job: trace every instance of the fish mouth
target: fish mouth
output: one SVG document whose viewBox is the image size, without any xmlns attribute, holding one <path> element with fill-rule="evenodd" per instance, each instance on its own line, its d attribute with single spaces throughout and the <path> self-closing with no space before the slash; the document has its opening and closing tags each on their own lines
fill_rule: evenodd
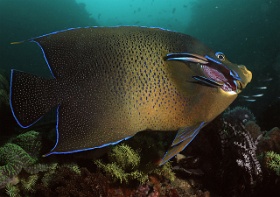
<svg viewBox="0 0 280 197">
<path fill-rule="evenodd" d="M 241 78 L 239 76 L 235 71 L 230 69 L 219 61 L 207 56 L 204 57 L 208 60 L 208 64 L 201 64 L 201 68 L 203 72 L 206 77 L 211 79 L 219 84 L 220 84 L 220 88 L 226 92 L 234 92 L 239 93 L 242 89 L 242 85 L 240 82 Z"/>
<path fill-rule="evenodd" d="M 192 78 L 196 80 L 198 82 L 208 86 L 217 87 L 221 88 L 223 91 L 231 93 L 239 93 L 243 88 L 242 89 L 242 84 L 240 82 L 241 78 L 239 76 L 235 71 L 230 69 L 225 65 L 221 62 L 217 60 L 206 55 L 204 57 L 196 54 L 188 53 L 169 53 L 165 58 L 165 60 L 172 61 L 182 61 L 186 63 L 188 62 L 195 63 L 199 64 L 202 72 L 204 76 L 199 75 L 197 76 L 192 76 Z"/>
<path fill-rule="evenodd" d="M 210 79 L 214 81 L 218 84 L 219 84 L 219 87 L 226 92 L 230 92 L 232 91 L 237 92 L 238 88 L 238 84 L 241 84 L 236 82 L 238 81 L 236 80 L 231 79 L 229 73 L 230 71 L 224 69 L 224 72 L 220 72 L 220 70 L 210 65 L 201 65 L 201 68 L 205 76 Z"/>
</svg>

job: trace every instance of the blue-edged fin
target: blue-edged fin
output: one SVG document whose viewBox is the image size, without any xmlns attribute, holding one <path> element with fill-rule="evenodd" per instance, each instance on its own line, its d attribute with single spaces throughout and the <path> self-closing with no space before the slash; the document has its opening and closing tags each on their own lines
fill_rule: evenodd
<svg viewBox="0 0 280 197">
<path fill-rule="evenodd" d="M 181 128 L 179 129 L 175 138 L 172 143 L 171 147 L 172 147 L 178 144 L 187 139 L 191 138 L 193 139 L 200 130 L 205 124 L 204 122 L 201 123 L 196 125 L 183 128 Z"/>
<path fill-rule="evenodd" d="M 185 149 L 185 147 L 189 145 L 190 142 L 194 139 L 201 129 L 202 127 L 206 125 L 206 123 L 204 122 L 202 122 L 198 124 L 197 125 L 183 128 L 179 129 L 179 130 L 175 138 L 172 143 L 171 148 L 166 152 L 164 156 L 161 160 L 159 164 L 160 165 L 162 165 L 173 157 L 180 152 Z"/>
<path fill-rule="evenodd" d="M 40 119 L 45 113 L 49 111 L 58 104 L 54 93 L 55 89 L 53 88 L 54 84 L 54 80 L 50 79 L 45 79 L 29 74 L 14 70 L 12 70 L 11 73 L 10 88 L 11 86 L 10 93 L 10 105 L 13 115 L 18 123 L 21 127 L 26 128 L 32 125 Z"/>
</svg>

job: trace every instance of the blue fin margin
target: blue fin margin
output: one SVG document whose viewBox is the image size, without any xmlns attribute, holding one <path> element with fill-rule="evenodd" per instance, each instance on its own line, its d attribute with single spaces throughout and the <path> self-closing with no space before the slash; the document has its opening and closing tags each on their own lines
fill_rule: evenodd
<svg viewBox="0 0 280 197">
<path fill-rule="evenodd" d="M 179 130 L 172 144 L 170 149 L 166 152 L 164 156 L 161 160 L 159 164 L 160 165 L 162 165 L 172 158 L 177 154 L 186 148 L 190 143 L 197 135 L 199 132 L 206 124 L 205 122 L 201 122 L 201 123 L 194 126 L 191 126 L 179 129 Z"/>
</svg>

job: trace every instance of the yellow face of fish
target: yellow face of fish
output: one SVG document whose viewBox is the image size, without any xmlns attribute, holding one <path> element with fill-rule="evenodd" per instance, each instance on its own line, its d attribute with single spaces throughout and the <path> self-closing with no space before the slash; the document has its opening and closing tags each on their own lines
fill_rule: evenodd
<svg viewBox="0 0 280 197">
<path fill-rule="evenodd" d="M 252 73 L 244 66 L 231 63 L 226 59 L 224 54 L 220 52 L 214 53 L 207 49 L 206 52 L 201 49 L 200 54 L 208 54 L 203 56 L 195 53 L 170 53 L 165 56 L 165 60 L 169 62 L 170 60 L 169 70 L 173 80 L 184 96 L 191 98 L 191 105 L 187 106 L 186 114 L 192 114 L 189 116 L 189 122 L 179 129 L 177 134 L 171 146 L 159 163 L 161 165 L 163 164 L 186 147 L 195 137 L 199 132 L 199 130 L 212 120 L 229 106 L 230 104 L 252 79 Z"/>
<path fill-rule="evenodd" d="M 252 79 L 252 73 L 243 65 L 239 65 L 231 63 L 225 56 L 225 55 L 219 52 L 215 54 L 222 64 L 226 65 L 228 69 L 230 69 L 231 72 L 230 75 L 231 76 L 233 81 L 236 85 L 236 93 L 240 93 L 247 85 Z"/>
</svg>

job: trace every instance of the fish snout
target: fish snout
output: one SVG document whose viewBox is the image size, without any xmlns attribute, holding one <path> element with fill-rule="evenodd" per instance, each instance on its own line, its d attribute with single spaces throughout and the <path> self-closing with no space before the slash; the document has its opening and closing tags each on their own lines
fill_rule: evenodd
<svg viewBox="0 0 280 197">
<path fill-rule="evenodd" d="M 247 69 L 246 66 L 242 65 L 238 65 L 238 69 L 239 68 L 241 73 L 240 74 L 242 80 L 242 84 L 243 82 L 246 86 L 252 79 L 252 72 Z"/>
</svg>

